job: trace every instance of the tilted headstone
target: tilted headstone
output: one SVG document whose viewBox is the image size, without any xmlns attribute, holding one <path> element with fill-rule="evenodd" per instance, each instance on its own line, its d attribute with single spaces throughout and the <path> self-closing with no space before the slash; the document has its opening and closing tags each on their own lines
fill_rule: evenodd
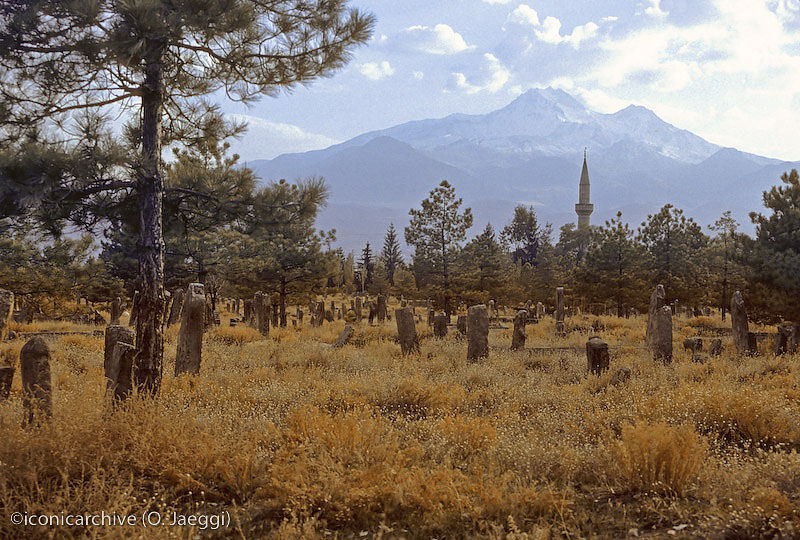
<svg viewBox="0 0 800 540">
<path fill-rule="evenodd" d="M 751 353 L 748 340 L 749 327 L 747 315 L 743 299 L 740 291 L 736 291 L 731 298 L 730 312 L 731 318 L 733 343 L 738 354 L 747 354 Z"/>
<path fill-rule="evenodd" d="M 511 349 L 516 350 L 523 349 L 526 341 L 526 332 L 525 328 L 528 317 L 528 310 L 519 310 L 515 316 L 513 321 L 514 327 L 512 337 L 512 342 Z"/>
<path fill-rule="evenodd" d="M 441 339 L 447 336 L 447 316 L 442 313 L 435 315 L 433 327 L 434 335 L 437 339 Z"/>
<path fill-rule="evenodd" d="M 468 361 L 477 361 L 478 359 L 488 357 L 488 342 L 489 320 L 486 306 L 482 304 L 469 307 L 467 318 L 467 330 L 468 346 L 467 357 Z"/>
<path fill-rule="evenodd" d="M 199 373 L 202 353 L 203 321 L 206 302 L 204 292 L 204 286 L 199 283 L 193 283 L 189 285 L 184 302 L 177 346 L 175 366 L 175 376 L 185 373 L 194 374 Z"/>
<path fill-rule="evenodd" d="M 354 328 L 348 324 L 344 328 L 337 338 L 337 339 L 333 346 L 335 348 L 340 348 L 347 344 L 353 336 L 354 332 Z"/>
<path fill-rule="evenodd" d="M 586 342 L 587 368 L 589 373 L 599 375 L 609 369 L 610 360 L 609 355 L 608 344 L 597 336 L 593 336 Z"/>
<path fill-rule="evenodd" d="M 118 343 L 124 343 L 134 347 L 135 343 L 135 332 L 131 329 L 127 327 L 119 325 L 111 325 L 106 328 L 104 338 L 104 372 L 106 379 L 106 385 L 107 391 L 113 392 L 115 387 L 120 381 L 120 360 L 125 360 L 128 358 L 114 357 L 114 349 Z M 121 366 L 127 368 L 127 383 L 130 388 L 131 370 L 131 366 Z"/>
<path fill-rule="evenodd" d="M 168 327 L 178 323 L 181 318 L 181 312 L 183 304 L 184 297 L 184 293 L 183 289 L 178 289 L 174 291 L 172 304 L 169 312 L 168 323 Z"/>
<path fill-rule="evenodd" d="M 52 413 L 52 392 L 50 368 L 50 352 L 46 343 L 42 338 L 37 336 L 29 340 L 20 351 L 20 367 L 22 382 L 24 416 L 23 425 L 37 424 L 40 417 L 50 417 Z"/>
<path fill-rule="evenodd" d="M 407 307 L 401 308 L 395 310 L 395 317 L 402 354 L 407 355 L 420 352 L 420 348 L 414 320 L 413 310 Z"/>
<path fill-rule="evenodd" d="M 651 295 L 648 313 L 648 318 L 646 330 L 646 346 L 652 350 L 655 337 L 655 331 L 654 326 L 656 323 L 656 312 L 664 305 L 665 299 L 665 290 L 662 284 L 658 284 Z"/>
</svg>

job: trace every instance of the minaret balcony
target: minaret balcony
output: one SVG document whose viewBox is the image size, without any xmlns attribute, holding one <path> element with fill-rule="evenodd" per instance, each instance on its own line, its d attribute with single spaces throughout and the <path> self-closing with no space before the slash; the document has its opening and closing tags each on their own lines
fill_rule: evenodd
<svg viewBox="0 0 800 540">
<path fill-rule="evenodd" d="M 576 203 L 575 206 L 575 212 L 580 216 L 585 215 L 587 216 L 592 214 L 593 210 L 593 204 L 589 203 Z"/>
</svg>

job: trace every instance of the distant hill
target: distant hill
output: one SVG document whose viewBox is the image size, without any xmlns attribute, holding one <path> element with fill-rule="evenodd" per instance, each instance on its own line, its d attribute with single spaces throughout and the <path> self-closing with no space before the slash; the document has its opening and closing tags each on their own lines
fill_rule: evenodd
<svg viewBox="0 0 800 540">
<path fill-rule="evenodd" d="M 444 118 L 415 121 L 364 134 L 323 150 L 280 156 L 248 163 L 264 181 L 323 175 L 331 189 L 331 200 L 317 222 L 322 229 L 337 228 L 339 243 L 347 250 L 359 250 L 365 242 L 379 243 L 390 221 L 400 229 L 406 226 L 409 208 L 415 207 L 443 178 L 451 182 L 475 215 L 475 230 L 490 222 L 498 229 L 509 221 L 515 204 L 534 204 L 540 217 L 557 226 L 575 220 L 574 211 L 584 148 L 588 148 L 588 162 L 595 208 L 592 223 L 600 223 L 623 210 L 623 217 L 634 226 L 669 201 L 703 224 L 712 223 L 725 210 L 731 210 L 744 228 L 749 228 L 748 212 L 761 208 L 761 191 L 778 183 L 781 172 L 800 167 L 800 162 L 785 162 L 721 147 L 663 121 L 649 109 L 633 105 L 609 115 L 591 111 L 566 92 L 549 88 L 529 90 L 501 109 L 482 115 L 453 114 Z"/>
</svg>

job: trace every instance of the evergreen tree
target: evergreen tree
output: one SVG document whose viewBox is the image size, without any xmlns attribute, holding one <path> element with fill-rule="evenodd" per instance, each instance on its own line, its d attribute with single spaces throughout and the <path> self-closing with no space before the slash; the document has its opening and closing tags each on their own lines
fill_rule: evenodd
<svg viewBox="0 0 800 540">
<path fill-rule="evenodd" d="M 79 199 L 88 194 L 126 189 L 135 190 L 138 203 L 138 254 L 139 267 L 134 378 L 139 386 L 154 392 L 159 388 L 163 353 L 164 257 L 162 221 L 164 187 L 161 148 L 177 140 L 186 144 L 203 144 L 210 133 L 227 135 L 238 130 L 223 124 L 217 108 L 202 98 L 221 89 L 231 98 L 245 102 L 327 74 L 343 65 L 351 48 L 368 40 L 374 20 L 338 2 L 228 0 L 124 2 L 119 1 L 69 2 L 47 0 L 0 3 L 0 69 L 4 76 L 0 102 L 0 138 L 15 140 L 40 120 L 49 119 L 66 124 L 71 113 L 81 110 L 101 110 L 115 104 L 139 108 L 138 123 L 130 130 L 137 134 L 140 152 L 130 180 L 107 177 L 96 183 L 82 175 L 69 186 L 70 197 Z"/>
<path fill-rule="evenodd" d="M 719 219 L 708 228 L 716 233 L 709 243 L 706 256 L 706 265 L 710 272 L 714 275 L 713 279 L 719 283 L 719 295 L 711 294 L 709 301 L 721 307 L 721 317 L 724 321 L 729 305 L 732 291 L 744 288 L 744 273 L 743 269 L 736 259 L 738 252 L 737 248 L 741 245 L 742 235 L 737 233 L 738 223 L 731 215 L 731 211 L 725 211 Z"/>
<path fill-rule="evenodd" d="M 386 270 L 386 274 L 390 285 L 394 286 L 394 273 L 402 263 L 402 259 L 400 247 L 398 242 L 394 225 L 390 224 L 385 236 L 382 252 L 380 258 Z"/>
<path fill-rule="evenodd" d="M 542 244 L 549 241 L 549 235 L 550 223 L 543 227 L 539 224 L 533 206 L 527 207 L 519 205 L 515 207 L 513 219 L 502 231 L 502 238 L 516 249 L 512 252 L 513 262 L 521 264 L 529 264 L 535 267 L 538 263 L 539 250 Z"/>
<path fill-rule="evenodd" d="M 360 289 L 362 292 L 366 291 L 368 286 L 373 282 L 374 262 L 370 245 L 368 241 L 362 251 L 361 258 L 359 261 L 359 275 L 361 279 L 361 285 Z"/>
<path fill-rule="evenodd" d="M 765 321 L 787 320 L 796 324 L 800 323 L 800 304 L 797 300 L 800 295 L 800 205 L 800 177 L 795 169 L 781 176 L 782 185 L 773 187 L 763 193 L 763 204 L 770 213 L 751 213 L 750 218 L 756 226 L 756 238 L 745 242 L 745 250 L 741 259 L 747 264 L 749 285 L 747 293 L 748 314 L 752 313 Z"/>
<path fill-rule="evenodd" d="M 445 179 L 438 187 L 431 191 L 429 197 L 422 201 L 420 209 L 411 209 L 409 213 L 411 217 L 409 226 L 405 228 L 406 243 L 415 248 L 414 265 L 426 265 L 437 278 L 440 289 L 442 307 L 449 316 L 451 312 L 451 297 L 452 265 L 466 236 L 466 232 L 472 225 L 473 217 L 470 209 L 460 210 L 462 199 L 456 197 L 454 188 Z"/>
<path fill-rule="evenodd" d="M 482 292 L 484 301 L 490 298 L 500 299 L 502 293 L 501 286 L 505 281 L 507 266 L 507 258 L 503 248 L 497 240 L 492 224 L 487 224 L 484 230 L 470 242 L 466 244 L 461 252 L 459 270 L 466 289 Z"/>
</svg>

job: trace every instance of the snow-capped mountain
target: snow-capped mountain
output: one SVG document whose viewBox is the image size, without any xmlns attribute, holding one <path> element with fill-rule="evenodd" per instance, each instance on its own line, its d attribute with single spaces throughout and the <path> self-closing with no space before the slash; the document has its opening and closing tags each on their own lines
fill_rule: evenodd
<svg viewBox="0 0 800 540">
<path fill-rule="evenodd" d="M 711 223 L 725 210 L 731 209 L 743 225 L 748 225 L 747 212 L 759 209 L 761 191 L 777 183 L 780 172 L 799 165 L 720 147 L 664 121 L 647 108 L 632 105 L 610 115 L 592 111 L 566 92 L 549 88 L 529 90 L 501 109 L 480 115 L 453 114 L 444 118 L 415 121 L 364 134 L 322 150 L 280 156 L 248 163 L 264 181 L 319 175 L 325 177 L 331 189 L 331 202 L 318 221 L 322 228 L 337 228 L 340 243 L 347 249 L 358 249 L 365 241 L 378 242 L 390 221 L 400 228 L 406 224 L 409 209 L 416 206 L 443 178 L 451 182 L 475 214 L 475 228 L 483 228 L 488 220 L 499 229 L 510 219 L 515 204 L 534 204 L 541 218 L 559 225 L 576 219 L 573 212 L 584 149 L 588 148 L 588 162 L 595 208 L 592 223 L 600 223 L 620 211 L 634 225 L 669 201 L 702 223 Z"/>
</svg>

